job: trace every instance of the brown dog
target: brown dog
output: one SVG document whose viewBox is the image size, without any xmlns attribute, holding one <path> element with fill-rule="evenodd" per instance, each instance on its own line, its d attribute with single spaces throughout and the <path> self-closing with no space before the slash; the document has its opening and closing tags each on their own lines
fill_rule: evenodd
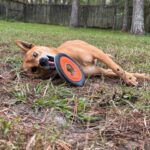
<svg viewBox="0 0 150 150">
<path fill-rule="evenodd" d="M 36 45 L 21 41 L 17 40 L 16 43 L 25 53 L 23 65 L 23 70 L 29 72 L 27 73 L 36 77 L 45 77 L 49 76 L 52 72 L 54 66 L 54 62 L 50 59 L 54 56 L 59 53 L 64 53 L 68 55 L 77 61 L 82 68 L 86 75 L 87 76 L 91 76 L 101 74 L 111 77 L 112 76 L 118 76 L 123 79 L 126 84 L 135 86 L 138 84 L 137 79 L 137 78 L 150 81 L 150 76 L 148 76 L 144 74 L 134 73 L 130 73 L 125 71 L 118 65 L 105 53 L 101 50 L 83 41 L 79 40 L 67 41 L 57 48 L 40 46 L 36 46 Z M 97 59 L 107 65 L 110 69 L 106 69 L 98 67 L 95 63 Z"/>
</svg>

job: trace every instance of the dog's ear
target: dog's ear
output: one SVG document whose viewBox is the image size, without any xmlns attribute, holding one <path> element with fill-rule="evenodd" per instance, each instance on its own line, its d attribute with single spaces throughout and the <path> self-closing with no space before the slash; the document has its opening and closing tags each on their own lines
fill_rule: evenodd
<svg viewBox="0 0 150 150">
<path fill-rule="evenodd" d="M 16 43 L 17 46 L 19 47 L 25 52 L 26 52 L 28 51 L 36 45 L 29 43 L 23 41 L 17 40 Z"/>
</svg>

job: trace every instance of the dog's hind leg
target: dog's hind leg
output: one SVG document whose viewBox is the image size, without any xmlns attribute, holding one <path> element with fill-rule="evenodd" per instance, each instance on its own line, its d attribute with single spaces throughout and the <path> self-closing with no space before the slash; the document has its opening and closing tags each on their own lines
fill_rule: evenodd
<svg viewBox="0 0 150 150">
<path fill-rule="evenodd" d="M 86 76 L 91 77 L 89 76 L 103 75 L 109 77 L 119 77 L 116 73 L 112 72 L 114 71 L 110 69 L 106 69 L 93 65 L 90 66 L 82 67 L 83 70 L 86 75 Z M 145 74 L 146 73 L 128 73 L 138 79 L 149 81 L 150 81 L 150 76 Z"/>
<path fill-rule="evenodd" d="M 100 75 L 104 75 L 110 77 L 115 77 L 119 76 L 110 69 L 106 69 L 93 65 L 90 66 L 82 67 L 83 70 L 86 75 L 86 76 L 90 77 L 91 76 Z"/>
</svg>

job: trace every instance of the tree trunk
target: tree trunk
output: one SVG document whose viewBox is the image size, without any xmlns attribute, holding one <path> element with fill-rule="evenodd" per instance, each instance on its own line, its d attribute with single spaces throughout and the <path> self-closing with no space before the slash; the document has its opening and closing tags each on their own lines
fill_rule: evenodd
<svg viewBox="0 0 150 150">
<path fill-rule="evenodd" d="M 90 0 L 87 0 L 87 5 L 90 5 Z"/>
<path fill-rule="evenodd" d="M 117 18 L 117 5 L 114 5 L 114 14 L 113 21 L 113 25 L 112 29 L 116 29 L 116 24 L 117 20 L 116 22 Z"/>
<path fill-rule="evenodd" d="M 73 0 L 68 0 L 68 4 L 71 5 L 72 1 Z"/>
<path fill-rule="evenodd" d="M 72 0 L 72 8 L 70 22 L 70 26 L 73 27 L 78 27 L 79 25 L 79 7 L 80 3 L 78 2 L 81 0 Z"/>
<path fill-rule="evenodd" d="M 33 0 L 30 1 L 32 5 L 34 2 Z"/>
<path fill-rule="evenodd" d="M 144 0 L 133 0 L 133 8 L 132 21 L 131 32 L 132 34 L 141 35 L 145 34 L 144 25 Z"/>
<path fill-rule="evenodd" d="M 48 4 L 51 5 L 52 4 L 52 0 L 48 0 Z"/>
<path fill-rule="evenodd" d="M 55 4 L 58 4 L 58 0 L 55 0 Z"/>
<path fill-rule="evenodd" d="M 101 5 L 106 5 L 106 0 L 101 0 Z"/>
<path fill-rule="evenodd" d="M 123 22 L 122 31 L 126 31 L 124 32 L 128 31 L 128 24 L 129 10 L 129 0 L 125 0 L 124 7 L 124 13 Z"/>
<path fill-rule="evenodd" d="M 63 4 L 66 4 L 66 0 L 63 0 Z"/>
</svg>

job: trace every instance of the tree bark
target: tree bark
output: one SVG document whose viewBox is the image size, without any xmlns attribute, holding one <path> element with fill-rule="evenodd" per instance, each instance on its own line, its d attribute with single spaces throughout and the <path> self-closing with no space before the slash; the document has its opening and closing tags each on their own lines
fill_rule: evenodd
<svg viewBox="0 0 150 150">
<path fill-rule="evenodd" d="M 101 0 L 101 5 L 106 5 L 106 0 Z"/>
<path fill-rule="evenodd" d="M 81 0 L 72 0 L 72 8 L 70 22 L 70 26 L 73 27 L 78 27 L 79 25 L 79 8 L 80 2 L 79 1 Z"/>
<path fill-rule="evenodd" d="M 52 0 L 48 0 L 48 4 L 51 5 L 52 4 Z"/>
<path fill-rule="evenodd" d="M 63 0 L 63 4 L 66 4 L 66 0 Z"/>
<path fill-rule="evenodd" d="M 58 0 L 55 0 L 55 4 L 58 4 L 59 3 Z"/>
<path fill-rule="evenodd" d="M 129 0 L 125 0 L 124 7 L 124 13 L 123 22 L 122 31 L 126 31 L 124 32 L 128 31 L 128 24 L 129 10 Z"/>
<path fill-rule="evenodd" d="M 33 0 L 30 1 L 32 5 L 34 2 Z"/>
<path fill-rule="evenodd" d="M 143 35 L 145 34 L 144 23 L 144 0 L 133 0 L 133 11 L 132 18 L 131 33 L 134 34 L 139 35 Z"/>
</svg>

